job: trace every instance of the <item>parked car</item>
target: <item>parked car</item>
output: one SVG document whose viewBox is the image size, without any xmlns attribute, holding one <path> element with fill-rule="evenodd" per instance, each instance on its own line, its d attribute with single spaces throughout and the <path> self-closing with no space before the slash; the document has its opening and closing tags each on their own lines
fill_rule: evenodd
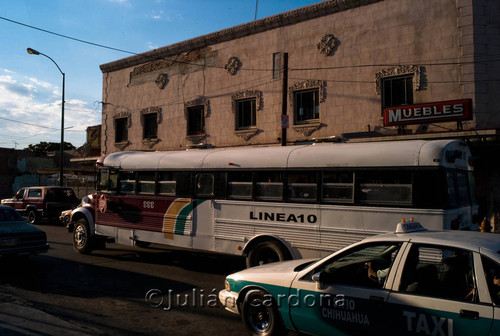
<svg viewBox="0 0 500 336">
<path fill-rule="evenodd" d="M 33 225 L 27 223 L 21 215 L 11 207 L 0 205 L 0 256 L 34 254 L 45 252 L 49 249 L 49 245 L 46 238 L 46 233 L 42 230 Z"/>
<path fill-rule="evenodd" d="M 219 299 L 228 310 L 241 315 L 246 326 L 252 335 L 283 335 L 287 330 L 316 335 L 500 335 L 500 236 L 493 233 L 458 231 L 428 231 L 415 221 L 399 224 L 395 233 L 374 236 L 340 250 L 321 260 L 297 260 L 268 264 L 247 269 L 228 276 L 226 280 L 226 289 L 219 292 Z"/>
<path fill-rule="evenodd" d="M 33 224 L 40 222 L 42 220 L 58 220 L 62 210 L 75 208 L 78 203 L 78 200 L 73 190 L 69 187 L 49 186 L 39 186 L 37 187 L 28 187 L 20 189 L 13 198 L 1 200 L 1 204 L 11 206 L 21 214 L 27 218 L 28 223 Z"/>
</svg>

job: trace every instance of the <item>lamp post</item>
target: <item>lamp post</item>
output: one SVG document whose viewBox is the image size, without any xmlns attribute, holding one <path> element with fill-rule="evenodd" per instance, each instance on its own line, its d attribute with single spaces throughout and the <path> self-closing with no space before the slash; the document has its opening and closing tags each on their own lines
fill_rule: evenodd
<svg viewBox="0 0 500 336">
<path fill-rule="evenodd" d="M 31 48 L 27 48 L 27 53 L 34 55 L 42 55 L 46 57 L 52 61 L 56 66 L 62 75 L 62 99 L 61 122 L 61 132 L 60 155 L 60 163 L 59 184 L 61 186 L 63 186 L 64 170 L 63 168 L 64 164 L 64 115 L 65 93 L 65 74 L 58 65 L 52 58 L 47 55 L 35 50 Z"/>
</svg>

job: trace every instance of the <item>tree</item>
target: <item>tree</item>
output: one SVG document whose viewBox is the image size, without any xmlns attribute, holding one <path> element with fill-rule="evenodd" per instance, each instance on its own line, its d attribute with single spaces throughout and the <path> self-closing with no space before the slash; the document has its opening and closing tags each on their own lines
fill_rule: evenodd
<svg viewBox="0 0 500 336">
<path fill-rule="evenodd" d="M 60 150 L 60 143 L 50 142 L 50 143 L 41 141 L 39 144 L 34 145 L 30 144 L 25 150 L 32 152 L 35 157 L 39 157 L 46 156 L 48 152 L 55 152 Z M 64 150 L 71 150 L 75 149 L 75 145 L 74 147 L 71 143 L 65 142 L 64 143 Z"/>
</svg>

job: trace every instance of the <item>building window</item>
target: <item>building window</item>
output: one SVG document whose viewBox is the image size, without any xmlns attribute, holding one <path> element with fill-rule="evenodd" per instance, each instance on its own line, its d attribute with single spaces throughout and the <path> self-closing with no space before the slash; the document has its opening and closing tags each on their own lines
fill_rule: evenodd
<svg viewBox="0 0 500 336">
<path fill-rule="evenodd" d="M 128 118 L 124 117 L 126 118 L 116 118 L 115 121 L 115 141 L 116 143 L 125 142 L 128 140 Z"/>
<path fill-rule="evenodd" d="M 391 77 L 382 79 L 382 108 L 405 105 L 409 105 L 413 104 L 413 76 L 404 76 L 400 77 Z"/>
<path fill-rule="evenodd" d="M 294 93 L 294 114 L 295 124 L 300 124 L 318 121 L 319 119 L 319 89 L 315 88 L 315 89 L 296 91 Z"/>
<path fill-rule="evenodd" d="M 256 126 L 256 98 L 249 99 L 245 99 L 236 101 L 236 113 L 237 119 L 236 121 L 237 125 L 237 129 L 244 129 L 251 128 Z"/>
<path fill-rule="evenodd" d="M 158 118 L 157 113 L 151 113 L 149 114 L 144 114 L 143 117 L 143 138 L 146 139 L 156 139 L 157 137 L 158 124 L 157 123 Z"/>
<path fill-rule="evenodd" d="M 204 106 L 196 106 L 187 108 L 188 128 L 188 135 L 193 135 L 204 134 L 205 130 L 204 110 Z"/>
</svg>

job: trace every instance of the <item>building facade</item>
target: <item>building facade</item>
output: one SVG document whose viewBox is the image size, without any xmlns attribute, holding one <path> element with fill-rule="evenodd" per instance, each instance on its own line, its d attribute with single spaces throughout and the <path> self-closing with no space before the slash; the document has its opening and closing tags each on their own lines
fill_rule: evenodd
<svg viewBox="0 0 500 336">
<path fill-rule="evenodd" d="M 484 0 L 330 0 L 237 26 L 102 65 L 103 83 L 102 154 L 125 150 L 178 150 L 196 146 L 290 145 L 334 136 L 346 138 L 350 141 L 366 141 L 452 137 L 465 139 L 478 156 L 479 186 L 479 195 L 484 203 L 482 213 L 495 222 L 500 198 L 500 181 L 492 164 L 499 160 L 493 155 L 498 148 L 500 89 L 500 2 Z"/>
</svg>

